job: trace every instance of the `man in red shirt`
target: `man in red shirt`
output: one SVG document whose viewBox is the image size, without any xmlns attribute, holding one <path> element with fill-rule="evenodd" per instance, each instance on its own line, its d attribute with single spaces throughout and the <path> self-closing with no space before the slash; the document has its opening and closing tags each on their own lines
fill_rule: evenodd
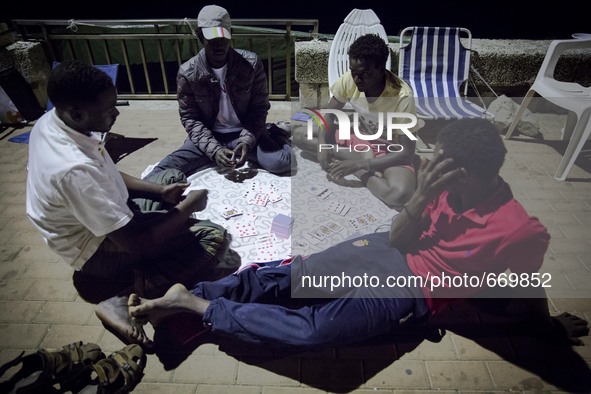
<svg viewBox="0 0 591 394">
<path fill-rule="evenodd" d="M 524 304 L 533 328 L 548 339 L 561 332 L 561 339 L 573 344 L 582 344 L 578 337 L 588 334 L 587 322 L 572 315 L 550 316 L 546 298 L 529 292 L 542 290 L 538 272 L 550 239 L 545 227 L 535 217 L 531 217 L 513 197 L 509 185 L 498 175 L 507 150 L 491 122 L 473 119 L 453 122 L 440 132 L 434 156 L 430 162 L 424 161 L 419 172 L 416 192 L 392 222 L 389 232 L 369 234 L 345 241 L 326 250 L 306 257 L 297 256 L 290 260 L 270 265 L 255 264 L 219 281 L 199 283 L 190 291 L 181 285 L 174 285 L 164 297 L 152 300 L 130 296 L 130 314 L 139 323 L 151 322 L 154 326 L 177 312 L 190 312 L 202 317 L 203 324 L 217 335 L 238 338 L 251 343 L 278 346 L 309 347 L 346 345 L 392 331 L 408 320 L 420 320 L 436 313 L 451 300 L 478 297 L 482 290 L 500 283 L 502 276 L 521 279 L 512 290 L 520 290 L 525 296 L 514 296 L 509 302 Z"/>
</svg>

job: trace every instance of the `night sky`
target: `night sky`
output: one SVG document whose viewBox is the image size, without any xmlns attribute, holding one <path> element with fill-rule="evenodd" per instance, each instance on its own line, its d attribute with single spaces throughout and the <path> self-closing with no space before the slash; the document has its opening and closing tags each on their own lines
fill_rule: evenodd
<svg viewBox="0 0 591 394">
<path fill-rule="evenodd" d="M 334 34 L 345 17 L 353 8 L 371 8 L 376 12 L 388 35 L 396 35 L 405 27 L 415 25 L 442 26 L 460 26 L 470 29 L 474 38 L 497 38 L 546 39 L 569 38 L 573 32 L 591 32 L 591 25 L 587 12 L 582 10 L 579 2 L 563 1 L 545 6 L 540 2 L 532 2 L 503 0 L 493 1 L 465 0 L 443 1 L 430 0 L 416 1 L 354 1 L 346 0 L 325 2 L 304 0 L 288 2 L 279 0 L 263 1 L 258 0 L 244 1 L 217 0 L 216 4 L 226 7 L 233 18 L 311 18 L 320 20 L 320 33 Z M 79 1 L 73 4 L 61 1 L 47 2 L 43 9 L 24 0 L 2 0 L 0 6 L 0 21 L 7 23 L 14 19 L 129 19 L 196 18 L 200 7 L 213 2 L 166 1 L 123 1 L 105 0 L 90 2 Z"/>
</svg>

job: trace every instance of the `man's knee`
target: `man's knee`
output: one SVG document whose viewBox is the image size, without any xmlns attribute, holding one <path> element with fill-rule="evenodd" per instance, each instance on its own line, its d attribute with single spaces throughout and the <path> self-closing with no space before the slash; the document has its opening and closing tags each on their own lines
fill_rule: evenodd
<svg viewBox="0 0 591 394">
<path fill-rule="evenodd" d="M 286 144 L 283 149 L 273 152 L 263 152 L 259 147 L 257 150 L 257 159 L 261 167 L 270 172 L 276 174 L 282 174 L 291 171 L 293 162 L 293 165 L 295 160 L 291 147 Z"/>
<path fill-rule="evenodd" d="M 409 201 L 414 191 L 406 189 L 398 188 L 390 188 L 385 191 L 382 196 L 377 196 L 380 200 L 384 202 L 389 208 L 399 210 Z"/>
<path fill-rule="evenodd" d="M 292 135 L 293 143 L 297 146 L 301 148 L 307 145 L 309 142 L 306 136 L 306 133 L 298 130 L 298 132 L 294 132 Z"/>
<path fill-rule="evenodd" d="M 144 178 L 144 180 L 155 183 L 163 185 L 173 184 L 174 183 L 185 182 L 187 179 L 184 173 L 179 170 L 174 168 L 170 168 L 164 169 L 157 166 Z"/>
</svg>

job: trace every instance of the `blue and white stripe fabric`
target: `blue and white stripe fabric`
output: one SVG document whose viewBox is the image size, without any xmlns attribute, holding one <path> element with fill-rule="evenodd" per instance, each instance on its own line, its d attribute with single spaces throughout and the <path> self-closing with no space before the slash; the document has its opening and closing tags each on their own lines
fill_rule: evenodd
<svg viewBox="0 0 591 394">
<path fill-rule="evenodd" d="M 460 33 L 468 29 L 453 27 L 413 27 L 410 44 L 402 45 L 402 34 L 400 51 L 399 76 L 411 85 L 414 92 L 418 117 L 425 119 L 447 119 L 476 118 L 487 117 L 487 111 L 463 97 L 460 91 L 461 84 L 468 80 L 470 63 L 470 50 L 463 45 L 460 40 Z"/>
</svg>

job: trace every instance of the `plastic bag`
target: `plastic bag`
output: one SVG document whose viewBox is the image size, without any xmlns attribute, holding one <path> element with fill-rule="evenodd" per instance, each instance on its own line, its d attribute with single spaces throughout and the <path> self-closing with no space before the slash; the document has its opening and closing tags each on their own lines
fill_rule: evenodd
<svg viewBox="0 0 591 394">
<path fill-rule="evenodd" d="M 493 122 L 497 129 L 501 132 L 505 131 L 510 126 L 514 119 L 520 105 L 512 99 L 504 95 L 502 95 L 489 104 L 488 110 L 495 115 Z M 540 131 L 539 117 L 526 108 L 517 126 L 517 130 L 522 134 L 534 138 L 544 138 Z"/>
<path fill-rule="evenodd" d="M 7 124 L 15 124 L 20 123 L 25 121 L 22 115 L 16 107 L 10 98 L 6 93 L 2 87 L 0 87 L 0 123 Z"/>
</svg>

